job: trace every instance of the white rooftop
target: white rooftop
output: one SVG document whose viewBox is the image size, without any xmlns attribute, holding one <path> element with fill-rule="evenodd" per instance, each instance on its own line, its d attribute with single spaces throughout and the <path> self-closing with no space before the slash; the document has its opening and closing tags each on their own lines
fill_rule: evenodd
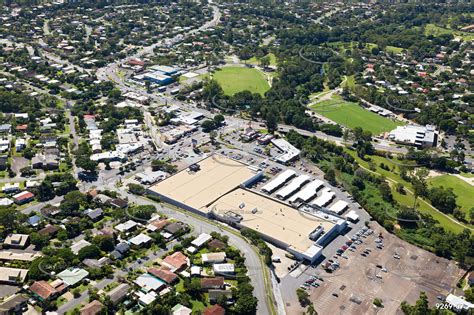
<svg viewBox="0 0 474 315">
<path fill-rule="evenodd" d="M 326 188 L 322 190 L 322 195 L 320 196 L 311 203 L 313 205 L 315 205 L 319 207 L 323 207 L 327 205 L 335 196 L 335 193 L 330 190 L 330 188 Z"/>
<path fill-rule="evenodd" d="M 300 175 L 294 179 L 286 186 L 281 189 L 277 192 L 277 196 L 283 199 L 285 199 L 291 194 L 300 189 L 310 178 L 308 175 Z"/>
<path fill-rule="evenodd" d="M 348 206 L 348 204 L 347 202 L 342 200 L 337 200 L 329 209 L 329 210 L 334 212 L 338 214 L 340 214 L 345 211 Z"/>
<path fill-rule="evenodd" d="M 276 189 L 285 183 L 292 177 L 296 175 L 296 171 L 289 169 L 288 169 L 283 172 L 278 175 L 278 176 L 268 183 L 262 187 L 262 191 L 266 192 L 271 193 Z"/>
<path fill-rule="evenodd" d="M 206 243 L 212 239 L 212 236 L 208 234 L 204 233 L 202 233 L 195 239 L 191 242 L 192 245 L 198 248 L 202 246 Z"/>
<path fill-rule="evenodd" d="M 290 198 L 289 201 L 291 203 L 295 202 L 299 200 L 306 202 L 312 198 L 317 195 L 317 191 L 322 187 L 324 186 L 324 182 L 320 180 L 314 180 L 307 185 L 301 190 Z"/>
</svg>

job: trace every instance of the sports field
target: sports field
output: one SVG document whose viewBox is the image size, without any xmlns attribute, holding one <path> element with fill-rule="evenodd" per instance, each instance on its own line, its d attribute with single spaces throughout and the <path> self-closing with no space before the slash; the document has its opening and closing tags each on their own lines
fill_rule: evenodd
<svg viewBox="0 0 474 315">
<path fill-rule="evenodd" d="M 474 187 L 461 179 L 455 176 L 451 175 L 440 175 L 442 176 L 437 176 L 430 179 L 429 183 L 434 186 L 443 186 L 446 188 L 452 188 L 457 197 L 457 203 L 463 211 L 467 213 L 471 207 L 474 207 Z"/>
<path fill-rule="evenodd" d="M 226 95 L 232 95 L 238 92 L 247 90 L 253 93 L 258 93 L 262 95 L 271 88 L 270 87 L 263 73 L 256 69 L 244 67 L 222 67 L 224 68 L 214 71 L 213 78 L 218 81 Z"/>
<path fill-rule="evenodd" d="M 311 107 L 314 111 L 332 120 L 337 123 L 352 129 L 356 127 L 361 127 L 365 130 L 370 130 L 374 136 L 384 132 L 390 131 L 403 124 L 402 122 L 393 121 L 371 112 L 363 108 L 356 103 L 343 101 L 340 97 L 333 97 L 332 99 L 323 101 L 312 106 Z"/>
</svg>

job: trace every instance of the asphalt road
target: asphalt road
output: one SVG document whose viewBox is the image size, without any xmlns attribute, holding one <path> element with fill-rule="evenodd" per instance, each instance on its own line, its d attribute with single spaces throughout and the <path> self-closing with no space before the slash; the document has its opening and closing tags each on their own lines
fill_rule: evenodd
<svg viewBox="0 0 474 315">
<path fill-rule="evenodd" d="M 214 231 L 229 237 L 229 244 L 230 244 L 238 248 L 245 256 L 246 260 L 245 262 L 248 269 L 248 275 L 252 280 L 252 284 L 254 287 L 254 295 L 258 300 L 258 314 L 271 314 L 267 305 L 267 294 L 273 294 L 266 291 L 264 275 L 262 268 L 267 268 L 262 265 L 259 256 L 253 249 L 251 245 L 244 239 L 220 227 L 218 223 L 211 223 L 204 218 L 200 218 L 177 211 L 168 207 L 164 207 L 160 204 L 128 193 L 120 189 L 119 191 L 122 195 L 128 197 L 129 201 L 140 205 L 149 204 L 153 204 L 158 207 L 158 211 L 168 216 L 181 221 L 194 227 L 198 233 L 210 233 Z M 115 187 L 109 187 L 107 188 L 118 190 Z"/>
</svg>

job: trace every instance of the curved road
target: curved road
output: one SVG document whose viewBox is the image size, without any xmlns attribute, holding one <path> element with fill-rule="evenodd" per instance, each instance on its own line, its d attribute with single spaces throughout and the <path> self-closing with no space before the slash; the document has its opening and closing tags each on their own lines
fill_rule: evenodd
<svg viewBox="0 0 474 315">
<path fill-rule="evenodd" d="M 254 288 L 254 296 L 258 299 L 257 314 L 271 314 L 267 304 L 267 295 L 272 293 L 268 292 L 265 285 L 265 274 L 263 268 L 267 267 L 262 266 L 262 262 L 259 256 L 252 247 L 245 239 L 230 232 L 216 221 L 210 221 L 203 217 L 201 218 L 196 215 L 188 215 L 183 209 L 183 212 L 175 210 L 169 207 L 163 207 L 162 204 L 130 194 L 123 190 L 112 187 L 108 187 L 106 188 L 117 190 L 124 196 L 128 197 L 129 201 L 139 205 L 153 204 L 159 209 L 157 210 L 165 215 L 181 221 L 187 224 L 194 226 L 199 233 L 210 233 L 214 231 L 229 237 L 229 243 L 243 252 L 246 258 L 245 263 L 248 269 L 248 275 Z"/>
</svg>

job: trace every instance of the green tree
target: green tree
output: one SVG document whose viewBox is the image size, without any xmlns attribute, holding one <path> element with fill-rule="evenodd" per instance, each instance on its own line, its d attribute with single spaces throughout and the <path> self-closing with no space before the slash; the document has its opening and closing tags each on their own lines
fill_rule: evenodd
<svg viewBox="0 0 474 315">
<path fill-rule="evenodd" d="M 427 184 L 426 179 L 429 173 L 427 169 L 425 168 L 420 168 L 416 170 L 411 179 L 414 191 L 414 204 L 413 208 L 416 209 L 416 202 L 419 196 L 426 196 L 428 191 L 427 188 Z"/>
<path fill-rule="evenodd" d="M 389 185 L 386 181 L 382 181 L 378 186 L 378 188 L 384 200 L 389 202 L 393 201 L 393 198 L 390 186 Z"/>
<path fill-rule="evenodd" d="M 142 185 L 131 183 L 129 183 L 128 186 L 129 191 L 133 194 L 140 195 L 144 195 L 146 191 L 145 187 L 142 186 Z"/>
<path fill-rule="evenodd" d="M 334 169 L 331 168 L 325 173 L 324 178 L 325 179 L 332 185 L 335 186 L 337 184 L 336 179 L 336 175 Z"/>
<path fill-rule="evenodd" d="M 312 303 L 310 303 L 307 309 L 307 311 L 308 315 L 318 315 L 318 314 L 315 309 L 314 306 L 314 304 Z"/>
<path fill-rule="evenodd" d="M 98 235 L 94 237 L 93 242 L 96 245 L 102 250 L 105 251 L 111 251 L 113 250 L 115 246 L 115 242 L 113 236 L 107 235 Z"/>
<path fill-rule="evenodd" d="M 225 122 L 225 118 L 222 114 L 218 114 L 216 115 L 215 115 L 213 119 L 215 123 L 219 126 L 220 126 Z"/>
<path fill-rule="evenodd" d="M 299 287 L 296 291 L 296 292 L 298 299 L 299 302 L 301 306 L 305 307 L 305 306 L 310 304 L 309 295 L 306 291 L 300 288 Z"/>
<path fill-rule="evenodd" d="M 1 230 L 5 237 L 9 232 L 15 230 L 18 225 L 18 212 L 14 209 L 12 207 L 8 207 L 0 206 L 0 232 Z"/>
<path fill-rule="evenodd" d="M 278 128 L 278 119 L 274 112 L 270 112 L 266 115 L 265 120 L 266 126 L 269 132 L 271 133 L 275 132 Z"/>
<path fill-rule="evenodd" d="M 467 289 L 464 293 L 465 293 L 465 299 L 469 302 L 474 303 L 474 288 L 470 287 L 472 288 Z"/>
<path fill-rule="evenodd" d="M 115 89 L 110 90 L 109 95 L 108 93 L 109 98 L 113 99 L 114 100 L 119 100 L 121 97 L 121 91 L 119 89 L 113 88 Z"/>
<path fill-rule="evenodd" d="M 263 56 L 265 57 L 260 58 L 260 66 L 265 69 L 266 68 L 270 65 L 270 57 L 268 56 Z"/>
<path fill-rule="evenodd" d="M 434 314 L 436 313 L 431 310 L 430 311 L 428 299 L 425 292 L 421 292 L 420 295 L 419 300 L 414 304 L 416 305 L 410 305 L 405 302 L 405 301 L 401 303 L 401 308 L 404 314 L 407 315 L 425 315 Z"/>
<path fill-rule="evenodd" d="M 383 307 L 382 300 L 380 298 L 376 298 L 373 300 L 373 304 L 378 307 L 380 308 Z"/>
<path fill-rule="evenodd" d="M 456 202 L 456 196 L 451 188 L 446 189 L 443 187 L 434 187 L 429 190 L 428 197 L 434 207 L 438 208 L 441 211 L 445 213 L 453 213 L 456 207 L 457 207 Z"/>
<path fill-rule="evenodd" d="M 93 244 L 91 245 L 89 245 L 80 249 L 78 253 L 78 256 L 81 261 L 88 258 L 91 259 L 100 258 L 101 254 L 99 247 Z"/>
<path fill-rule="evenodd" d="M 53 199 L 55 196 L 54 188 L 50 180 L 43 180 L 41 184 L 38 187 L 38 199 L 41 201 L 45 201 Z"/>
<path fill-rule="evenodd" d="M 47 235 L 42 235 L 36 232 L 34 232 L 30 234 L 30 237 L 31 243 L 35 245 L 37 249 L 41 249 L 49 244 L 49 239 Z"/>
<path fill-rule="evenodd" d="M 201 125 L 203 132 L 204 132 L 208 133 L 217 128 L 217 126 L 214 120 L 207 119 L 202 122 Z"/>
</svg>

